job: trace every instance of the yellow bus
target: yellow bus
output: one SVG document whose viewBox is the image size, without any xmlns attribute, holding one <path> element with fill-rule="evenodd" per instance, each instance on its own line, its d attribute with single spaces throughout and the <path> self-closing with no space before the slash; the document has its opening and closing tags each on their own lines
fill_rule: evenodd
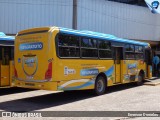
<svg viewBox="0 0 160 120">
<path fill-rule="evenodd" d="M 121 84 L 133 82 L 137 82 L 137 84 L 141 84 L 145 78 L 151 78 L 152 74 L 151 59 L 151 49 L 149 44 L 147 43 L 124 39 L 119 38 L 112 35 L 89 31 L 83 30 L 82 31 L 65 28 L 57 27 L 42 27 L 38 28 L 34 28 L 21 31 L 17 33 L 15 43 L 15 85 L 18 87 L 30 88 L 56 91 L 77 90 L 93 89 L 98 96 L 104 93 L 106 89 L 106 87 Z"/>
<path fill-rule="evenodd" d="M 0 88 L 11 87 L 12 85 L 12 78 L 14 75 L 14 41 L 15 37 L 13 36 L 7 36 L 2 32 L 0 32 Z"/>
</svg>

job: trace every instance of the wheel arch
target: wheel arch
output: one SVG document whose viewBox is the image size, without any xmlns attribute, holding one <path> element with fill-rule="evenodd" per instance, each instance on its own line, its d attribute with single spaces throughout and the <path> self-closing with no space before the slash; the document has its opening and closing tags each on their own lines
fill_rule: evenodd
<svg viewBox="0 0 160 120">
<path fill-rule="evenodd" d="M 105 79 L 106 85 L 107 87 L 107 77 L 105 73 L 103 72 L 102 72 L 97 75 L 95 80 L 97 80 L 98 77 L 101 76 Z"/>
<path fill-rule="evenodd" d="M 142 68 L 139 72 L 139 75 L 142 75 L 144 81 L 145 77 L 145 73 L 143 69 Z"/>
</svg>

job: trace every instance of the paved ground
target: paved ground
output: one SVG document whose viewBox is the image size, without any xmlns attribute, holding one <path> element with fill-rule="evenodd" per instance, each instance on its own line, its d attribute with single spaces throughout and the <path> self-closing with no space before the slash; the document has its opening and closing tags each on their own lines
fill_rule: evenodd
<svg viewBox="0 0 160 120">
<path fill-rule="evenodd" d="M 153 77 L 153 78 L 146 80 L 147 81 L 143 84 L 148 85 L 152 85 L 153 86 L 160 85 L 160 79 L 156 77 Z"/>
<path fill-rule="evenodd" d="M 0 111 L 158 111 L 160 114 L 160 85 L 156 86 L 151 86 L 145 85 L 141 86 L 137 86 L 133 84 L 126 84 L 128 85 L 124 85 L 116 86 L 108 88 L 107 93 L 101 96 L 94 96 L 94 95 L 90 93 L 93 91 L 81 91 L 59 92 L 54 92 L 39 90 L 33 90 L 17 88 L 4 89 L 0 89 Z M 139 117 L 129 118 L 131 117 L 126 118 L 122 117 L 123 118 L 114 118 L 110 117 L 112 118 L 98 118 L 99 119 L 120 120 L 118 119 L 125 120 L 123 119 L 143 120 L 147 120 L 145 119 L 152 120 L 156 120 L 155 119 L 159 120 L 160 118 L 152 118 L 154 117 L 146 118 Z M 86 117 L 88 118 L 75 118 L 80 120 L 83 119 L 92 119 L 96 120 L 97 118 L 90 118 Z M 53 118 L 56 119 L 76 119 L 74 118 Z M 17 118 L 10 118 L 13 120 L 17 120 Z M 38 117 L 39 120 L 43 120 L 44 118 L 39 119 Z M 52 118 L 47 118 L 50 119 L 54 119 Z M 2 118 L 5 119 L 7 118 Z M 9 119 L 8 117 L 7 120 Z"/>
</svg>

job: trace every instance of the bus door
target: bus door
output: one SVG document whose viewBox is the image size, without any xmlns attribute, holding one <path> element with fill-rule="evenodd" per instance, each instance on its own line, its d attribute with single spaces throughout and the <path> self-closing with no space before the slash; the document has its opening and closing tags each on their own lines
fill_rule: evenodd
<svg viewBox="0 0 160 120">
<path fill-rule="evenodd" d="M 151 50 L 150 49 L 146 49 L 145 51 L 145 55 L 146 69 L 146 76 L 147 78 L 151 78 L 152 76 L 152 72 L 151 68 L 152 64 L 152 59 Z"/>
<path fill-rule="evenodd" d="M 9 86 L 10 84 L 10 77 L 9 79 L 10 74 L 9 76 L 10 73 L 9 70 L 10 72 L 9 67 L 9 61 L 10 51 L 9 47 L 5 46 L 1 47 L 0 51 L 1 49 L 1 58 L 0 73 L 0 79 L 1 77 L 0 82 L 0 86 Z"/>
<path fill-rule="evenodd" d="M 115 60 L 114 58 L 115 68 L 115 83 L 120 83 L 121 81 L 121 72 L 122 74 L 121 69 L 121 61 L 123 57 L 123 47 L 114 47 L 114 54 L 115 58 L 114 56 Z"/>
</svg>

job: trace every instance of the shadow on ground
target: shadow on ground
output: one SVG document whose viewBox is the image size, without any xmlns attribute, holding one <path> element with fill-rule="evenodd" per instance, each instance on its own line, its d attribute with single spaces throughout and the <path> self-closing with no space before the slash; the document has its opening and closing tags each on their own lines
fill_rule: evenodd
<svg viewBox="0 0 160 120">
<path fill-rule="evenodd" d="M 9 111 L 15 111 L 19 112 L 26 111 L 26 112 L 48 108 L 52 107 L 66 104 L 71 103 L 73 102 L 82 100 L 94 97 L 98 97 L 94 95 L 92 90 L 83 90 L 81 91 L 70 91 L 55 93 L 32 97 L 15 100 L 4 102 L 0 103 L 0 110 Z M 125 90 L 135 87 L 136 87 L 135 84 L 124 84 L 126 85 L 121 85 L 109 87 L 107 89 L 107 93 L 104 95 L 110 94 L 114 92 Z"/>
<path fill-rule="evenodd" d="M 6 95 L 18 93 L 26 92 L 33 91 L 33 89 L 22 88 L 12 87 L 10 88 L 0 88 L 0 97 L 4 95 Z"/>
</svg>

